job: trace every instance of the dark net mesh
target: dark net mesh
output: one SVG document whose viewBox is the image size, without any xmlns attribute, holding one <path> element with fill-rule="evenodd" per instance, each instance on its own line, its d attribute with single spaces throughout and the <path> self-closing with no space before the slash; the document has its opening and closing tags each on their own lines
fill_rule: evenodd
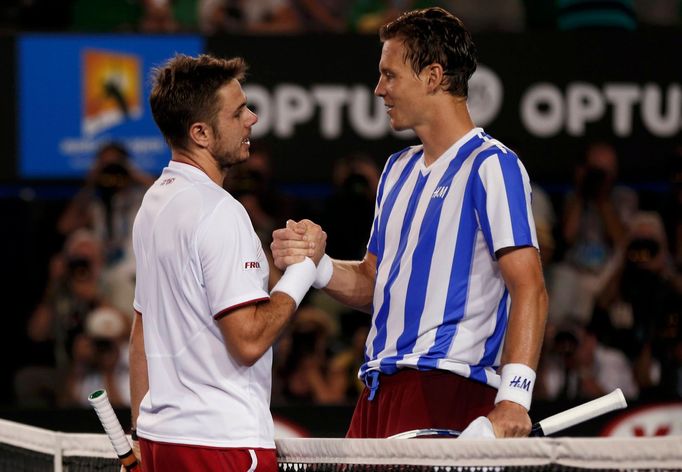
<svg viewBox="0 0 682 472">
<path fill-rule="evenodd" d="M 19 472 L 28 471 L 43 472 L 41 471 L 52 472 L 54 469 L 54 456 L 2 443 L 0 443 L 0 472 Z"/>
</svg>

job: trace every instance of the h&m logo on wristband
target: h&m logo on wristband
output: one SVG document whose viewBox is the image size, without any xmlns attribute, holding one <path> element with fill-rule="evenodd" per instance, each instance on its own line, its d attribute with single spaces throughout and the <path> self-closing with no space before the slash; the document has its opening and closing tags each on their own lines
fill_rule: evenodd
<svg viewBox="0 0 682 472">
<path fill-rule="evenodd" d="M 530 380 L 520 376 L 514 376 L 514 378 L 510 381 L 509 386 L 511 387 L 518 388 L 522 389 L 526 391 L 530 391 L 531 383 L 532 383 Z"/>
</svg>

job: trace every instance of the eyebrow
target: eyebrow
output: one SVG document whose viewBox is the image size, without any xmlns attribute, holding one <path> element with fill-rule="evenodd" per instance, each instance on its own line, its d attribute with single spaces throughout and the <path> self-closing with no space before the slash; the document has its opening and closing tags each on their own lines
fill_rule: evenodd
<svg viewBox="0 0 682 472">
<path fill-rule="evenodd" d="M 235 114 L 239 112 L 248 105 L 245 99 L 234 111 Z"/>
</svg>

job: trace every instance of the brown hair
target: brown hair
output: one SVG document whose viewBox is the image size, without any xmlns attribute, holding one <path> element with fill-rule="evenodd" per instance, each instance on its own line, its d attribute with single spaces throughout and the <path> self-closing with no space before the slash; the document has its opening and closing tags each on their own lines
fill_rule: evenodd
<svg viewBox="0 0 682 472">
<path fill-rule="evenodd" d="M 153 83 L 150 99 L 150 105 L 154 119 L 170 147 L 186 147 L 190 125 L 201 120 L 212 124 L 221 104 L 216 95 L 221 87 L 232 80 L 243 80 L 247 67 L 242 58 L 223 59 L 207 55 L 201 55 L 194 57 L 178 54 L 163 65 L 153 70 Z"/>
<path fill-rule="evenodd" d="M 427 66 L 434 63 L 440 64 L 443 68 L 445 77 L 444 84 L 444 90 L 454 95 L 467 97 L 468 91 L 468 81 L 476 69 L 477 59 L 477 51 L 470 34 L 465 28 L 461 20 L 444 9 L 437 7 L 405 12 L 393 21 L 381 27 L 379 34 L 382 42 L 396 38 L 402 40 L 406 50 L 404 60 L 410 64 L 417 75 Z"/>
</svg>

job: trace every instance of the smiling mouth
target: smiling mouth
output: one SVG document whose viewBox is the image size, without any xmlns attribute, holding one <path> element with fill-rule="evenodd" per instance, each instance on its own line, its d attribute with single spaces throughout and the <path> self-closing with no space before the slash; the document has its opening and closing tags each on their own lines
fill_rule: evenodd
<svg viewBox="0 0 682 472">
<path fill-rule="evenodd" d="M 250 145 L 250 138 L 246 138 L 242 140 L 242 144 Z"/>
</svg>

